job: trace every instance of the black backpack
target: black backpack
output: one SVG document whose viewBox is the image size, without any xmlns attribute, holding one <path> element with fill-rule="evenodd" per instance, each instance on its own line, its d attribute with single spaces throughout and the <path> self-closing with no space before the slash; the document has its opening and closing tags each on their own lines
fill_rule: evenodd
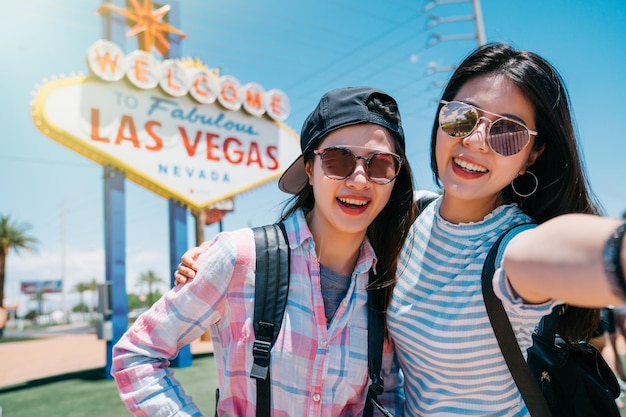
<svg viewBox="0 0 626 417">
<path fill-rule="evenodd" d="M 510 228 L 501 235 L 490 250 L 485 261 L 482 276 L 483 295 L 490 321 L 506 363 L 532 417 L 620 417 L 620 412 L 615 403 L 615 399 L 620 395 L 620 388 L 615 375 L 598 350 L 591 343 L 581 342 L 576 350 L 564 343 L 560 343 L 554 329 L 558 320 L 559 305 L 551 313 L 543 317 L 537 329 L 532 335 L 533 344 L 527 351 L 527 361 L 525 361 L 505 310 L 501 302 L 494 293 L 491 280 L 495 271 L 495 262 L 498 248 L 505 235 L 520 224 Z"/>
<path fill-rule="evenodd" d="M 271 413 L 270 367 L 271 351 L 280 330 L 288 297 L 290 275 L 289 271 L 290 251 L 285 229 L 282 223 L 253 228 L 256 253 L 255 298 L 254 321 L 255 341 L 253 347 L 254 362 L 249 376 L 257 381 L 257 416 L 269 417 Z M 383 392 L 384 388 L 383 380 L 380 376 L 384 335 L 384 315 L 382 310 L 383 294 L 381 288 L 368 289 L 368 308 L 369 312 L 368 317 L 368 356 L 371 384 L 368 390 L 367 400 L 363 417 L 372 416 L 374 405 L 386 416 L 393 417 L 377 401 L 377 396 Z M 370 283 L 374 278 L 373 273 L 370 272 Z M 216 395 L 216 405 L 219 398 L 219 389 Z"/>
</svg>

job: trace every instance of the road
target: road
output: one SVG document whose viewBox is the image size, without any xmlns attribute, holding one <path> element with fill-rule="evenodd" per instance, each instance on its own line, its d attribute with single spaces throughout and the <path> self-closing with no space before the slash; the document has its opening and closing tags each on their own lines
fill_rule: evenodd
<svg viewBox="0 0 626 417">
<path fill-rule="evenodd" d="M 5 330 L 5 337 L 33 337 L 32 340 L 4 343 L 0 343 L 0 387 L 4 387 L 62 374 L 101 367 L 104 369 L 106 362 L 106 342 L 97 338 L 93 325 L 84 324 L 78 324 L 57 326 L 19 331 L 12 329 Z M 211 341 L 199 339 L 191 344 L 192 354 L 212 352 L 213 348 Z"/>
<path fill-rule="evenodd" d="M 4 336 L 8 338 L 14 337 L 15 338 L 36 338 L 63 335 L 71 335 L 96 333 L 93 325 L 88 323 L 75 323 L 77 324 L 72 324 L 52 326 L 47 327 L 31 328 L 20 330 L 9 328 L 5 329 Z"/>
</svg>

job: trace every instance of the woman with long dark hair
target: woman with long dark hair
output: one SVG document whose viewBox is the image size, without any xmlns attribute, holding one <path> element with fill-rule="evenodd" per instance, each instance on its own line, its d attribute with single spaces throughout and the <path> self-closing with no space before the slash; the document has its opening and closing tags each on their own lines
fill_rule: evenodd
<svg viewBox="0 0 626 417">
<path fill-rule="evenodd" d="M 528 411 L 502 355 L 485 308 L 481 286 L 481 273 L 488 251 L 502 234 L 513 225 L 533 223 L 510 233 L 500 247 L 493 282 L 495 294 L 502 301 L 523 354 L 532 344 L 531 336 L 539 320 L 557 307 L 560 313 L 557 333 L 574 347 L 578 341 L 588 339 L 597 327 L 598 307 L 624 303 L 626 285 L 622 272 L 626 250 L 619 246 L 625 230 L 622 220 L 601 217 L 590 193 L 579 154 L 567 92 L 557 71 L 542 57 L 527 51 L 519 51 L 499 42 L 478 48 L 458 66 L 443 92 L 431 134 L 431 166 L 436 182 L 441 185 L 444 193 L 421 214 L 413 224 L 398 264 L 398 278 L 388 312 L 388 325 L 405 378 L 406 416 L 528 416 Z"/>
</svg>

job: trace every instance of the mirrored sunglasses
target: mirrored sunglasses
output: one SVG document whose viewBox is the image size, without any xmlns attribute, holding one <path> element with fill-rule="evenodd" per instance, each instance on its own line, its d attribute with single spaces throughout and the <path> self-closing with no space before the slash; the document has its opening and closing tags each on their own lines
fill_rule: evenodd
<svg viewBox="0 0 626 417">
<path fill-rule="evenodd" d="M 444 105 L 439 112 L 439 125 L 443 132 L 452 137 L 457 138 L 465 138 L 474 132 L 478 126 L 481 120 L 486 120 L 488 124 L 486 141 L 491 149 L 495 152 L 503 156 L 511 156 L 517 154 L 527 146 L 532 135 L 537 135 L 537 132 L 530 129 L 522 123 L 510 119 L 495 113 L 489 112 L 463 102 L 440 100 Z M 484 116 L 480 116 L 479 111 L 499 118 L 493 121 Z"/>
<path fill-rule="evenodd" d="M 376 152 L 368 157 L 357 156 L 350 149 L 339 147 L 329 147 L 329 148 L 313 150 L 314 154 L 319 155 L 321 159 L 323 173 L 329 178 L 335 180 L 342 180 L 347 178 L 352 175 L 356 168 L 358 159 L 365 161 L 365 170 L 370 180 L 375 183 L 381 185 L 389 183 L 395 179 L 399 173 L 403 160 L 400 156 L 392 153 L 380 152 Z"/>
</svg>

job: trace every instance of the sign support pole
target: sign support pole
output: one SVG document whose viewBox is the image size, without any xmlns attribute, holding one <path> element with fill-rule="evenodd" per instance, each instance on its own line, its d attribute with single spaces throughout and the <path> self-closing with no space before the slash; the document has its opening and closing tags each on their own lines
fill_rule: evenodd
<svg viewBox="0 0 626 417">
<path fill-rule="evenodd" d="M 126 252 L 125 219 L 125 174 L 105 166 L 103 170 L 104 174 L 104 221 L 105 229 L 104 233 L 105 243 L 105 281 L 111 284 L 111 303 L 112 339 L 106 342 L 106 352 L 105 379 L 112 379 L 111 371 L 112 363 L 112 350 L 114 345 L 128 328 L 128 300 L 126 288 Z M 111 41 L 124 49 L 125 39 L 125 18 L 109 14 L 103 18 L 103 28 L 104 38 Z M 120 7 L 126 7 L 126 0 L 109 0 L 108 2 Z"/>
<path fill-rule="evenodd" d="M 105 379 L 111 379 L 112 353 L 113 346 L 121 337 L 128 328 L 128 302 L 126 290 L 126 267 L 125 250 L 126 246 L 125 231 L 125 176 L 109 167 L 105 167 L 104 189 L 105 261 L 105 267 L 106 283 L 111 283 L 110 305 L 111 309 L 112 335 L 111 340 L 107 340 L 106 347 Z"/>
</svg>

